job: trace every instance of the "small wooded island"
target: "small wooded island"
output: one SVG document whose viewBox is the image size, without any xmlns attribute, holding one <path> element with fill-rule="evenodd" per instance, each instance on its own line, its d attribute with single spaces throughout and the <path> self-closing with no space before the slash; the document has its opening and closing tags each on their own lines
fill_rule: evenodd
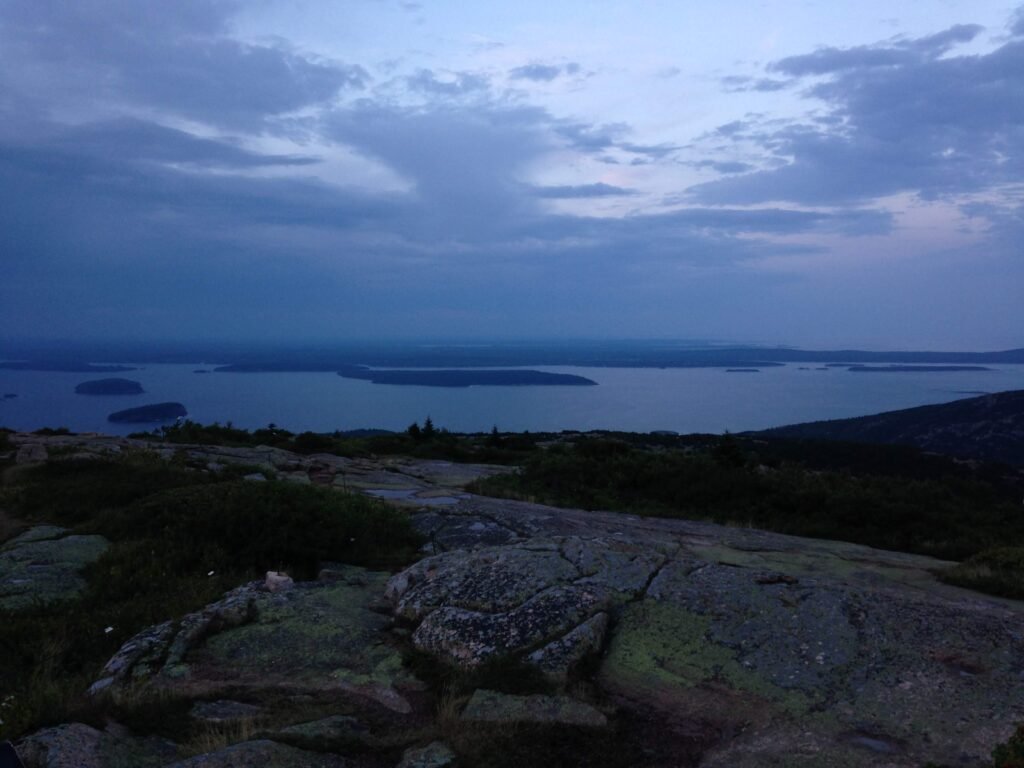
<svg viewBox="0 0 1024 768">
<path fill-rule="evenodd" d="M 114 423 L 158 423 L 170 421 L 187 416 L 187 410 L 183 404 L 175 402 L 166 402 L 118 411 L 108 416 L 108 421 Z"/>
<path fill-rule="evenodd" d="M 533 370 L 454 369 L 444 370 L 371 370 L 365 366 L 345 366 L 337 374 L 345 378 L 367 380 L 376 384 L 412 385 L 440 387 L 502 386 L 595 386 L 597 382 L 578 375 L 552 373 Z"/>
<path fill-rule="evenodd" d="M 132 380 L 120 378 L 108 378 L 83 382 L 74 387 L 76 394 L 89 395 L 133 395 L 145 393 L 141 383 Z"/>
</svg>

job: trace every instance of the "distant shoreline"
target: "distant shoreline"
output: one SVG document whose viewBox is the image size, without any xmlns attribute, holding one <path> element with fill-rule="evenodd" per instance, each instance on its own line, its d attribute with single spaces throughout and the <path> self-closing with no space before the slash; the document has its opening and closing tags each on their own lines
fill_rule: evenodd
<svg viewBox="0 0 1024 768">
<path fill-rule="evenodd" d="M 218 360 L 217 372 L 338 372 L 355 365 L 378 369 L 435 369 L 576 367 L 613 368 L 767 368 L 790 364 L 836 365 L 845 367 L 881 364 L 891 366 L 980 366 L 996 364 L 1024 364 L 1024 348 L 982 352 L 930 351 L 813 350 L 735 345 L 729 346 L 687 345 L 681 342 L 628 341 L 500 342 L 476 345 L 406 342 L 346 343 L 312 346 L 276 344 L 90 344 L 45 345 L 28 342 L 6 344 L 0 369 L 110 373 L 130 370 L 123 361 L 139 364 L 160 363 L 189 363 L 205 369 Z"/>
</svg>

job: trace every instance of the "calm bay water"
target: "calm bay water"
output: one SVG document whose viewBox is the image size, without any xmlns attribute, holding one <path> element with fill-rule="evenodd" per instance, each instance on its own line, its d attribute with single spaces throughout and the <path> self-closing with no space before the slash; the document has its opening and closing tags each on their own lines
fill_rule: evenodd
<svg viewBox="0 0 1024 768">
<path fill-rule="evenodd" d="M 193 373 L 211 364 L 146 365 L 135 371 L 115 375 L 141 382 L 147 394 L 136 396 L 84 396 L 73 393 L 76 384 L 108 375 L 0 370 L 0 393 L 17 393 L 17 398 L 0 400 L 0 425 L 17 429 L 66 426 L 74 431 L 97 431 L 123 434 L 151 427 L 111 424 L 105 419 L 112 411 L 166 400 L 184 402 L 193 421 L 231 423 L 250 429 L 273 423 L 293 431 L 325 431 L 370 427 L 399 430 L 429 415 L 438 426 L 457 431 L 488 431 L 495 425 L 502 431 L 544 431 L 606 429 L 644 432 L 661 429 L 688 432 L 744 431 L 812 420 L 842 418 L 965 398 L 974 393 L 1024 389 L 1024 365 L 999 365 L 987 371 L 880 373 L 852 373 L 844 369 L 806 370 L 792 364 L 751 373 L 729 373 L 721 369 L 651 369 L 544 367 L 536 370 L 582 375 L 599 383 L 589 387 L 476 387 L 457 389 L 372 384 L 327 373 Z"/>
</svg>

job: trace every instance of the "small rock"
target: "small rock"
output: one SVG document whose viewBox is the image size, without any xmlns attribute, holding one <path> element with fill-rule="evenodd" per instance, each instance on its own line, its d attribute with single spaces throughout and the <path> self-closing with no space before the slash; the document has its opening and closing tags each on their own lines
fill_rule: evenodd
<svg viewBox="0 0 1024 768">
<path fill-rule="evenodd" d="M 607 631 L 609 621 L 607 613 L 601 612 L 596 614 L 565 635 L 532 653 L 527 658 L 528 662 L 538 667 L 550 678 L 557 682 L 564 684 L 580 662 L 590 655 L 597 653 L 600 649 Z"/>
<path fill-rule="evenodd" d="M 48 452 L 45 446 L 37 443 L 25 443 L 19 449 L 16 456 L 16 464 L 22 464 L 44 462 L 48 459 Z"/>
<path fill-rule="evenodd" d="M 424 747 L 405 750 L 401 761 L 396 768 L 446 768 L 455 764 L 456 754 L 446 745 L 438 740 Z"/>
<path fill-rule="evenodd" d="M 301 748 L 320 752 L 329 751 L 343 751 L 354 746 L 374 746 L 374 740 L 368 728 L 352 716 L 335 715 L 314 721 L 289 726 L 272 735 L 273 740 Z"/>
<path fill-rule="evenodd" d="M 263 710 L 258 706 L 230 700 L 218 700 L 211 702 L 196 702 L 189 713 L 192 718 L 210 723 L 224 723 L 252 719 L 260 715 Z"/>
<path fill-rule="evenodd" d="M 549 725 L 564 725 L 590 727 L 603 727 L 608 724 L 605 715 L 593 707 L 577 700 L 562 696 L 532 695 L 525 696 L 504 694 L 499 692 L 484 690 L 476 690 L 461 715 L 462 721 L 494 723 L 531 723 Z"/>
<path fill-rule="evenodd" d="M 345 768 L 350 763 L 341 756 L 304 751 L 268 740 L 254 740 L 236 744 L 214 752 L 193 757 L 173 764 L 167 768 L 240 768 L 244 766 L 260 766 L 264 768 Z"/>
<path fill-rule="evenodd" d="M 242 480 L 253 482 L 265 482 L 267 479 L 264 474 L 260 473 L 251 473 L 244 476 Z"/>
<path fill-rule="evenodd" d="M 277 593 L 287 591 L 294 587 L 294 581 L 286 572 L 267 571 L 264 584 L 265 588 L 272 593 Z"/>
</svg>

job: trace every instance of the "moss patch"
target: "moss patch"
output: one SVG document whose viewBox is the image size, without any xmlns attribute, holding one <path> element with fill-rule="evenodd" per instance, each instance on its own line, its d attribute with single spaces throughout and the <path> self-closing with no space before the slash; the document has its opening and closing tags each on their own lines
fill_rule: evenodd
<svg viewBox="0 0 1024 768">
<path fill-rule="evenodd" d="M 807 697 L 796 691 L 783 690 L 737 662 L 734 652 L 709 638 L 710 621 L 707 617 L 670 605 L 650 600 L 626 605 L 615 631 L 606 657 L 599 672 L 600 679 L 610 690 L 633 699 L 652 702 L 656 707 L 673 707 L 686 711 L 705 697 L 693 694 L 701 689 L 713 690 L 716 697 L 727 701 L 729 690 L 748 695 L 736 698 L 734 711 L 721 715 L 742 720 L 766 702 L 794 715 L 803 715 L 810 705 Z M 698 711 L 689 714 L 703 715 Z"/>
</svg>

